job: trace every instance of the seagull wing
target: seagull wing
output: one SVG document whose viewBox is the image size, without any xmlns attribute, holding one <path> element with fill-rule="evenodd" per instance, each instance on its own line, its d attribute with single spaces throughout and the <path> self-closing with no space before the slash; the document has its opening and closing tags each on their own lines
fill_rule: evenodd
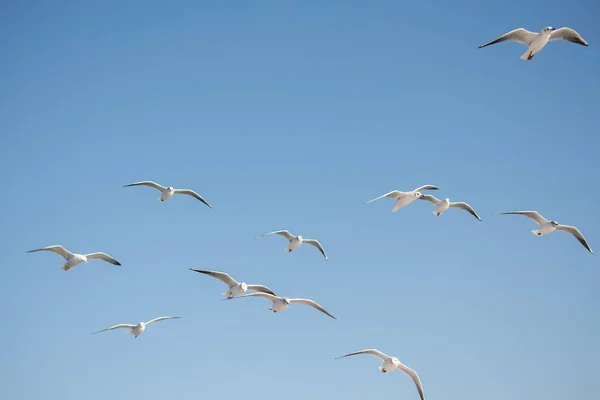
<svg viewBox="0 0 600 400">
<path fill-rule="evenodd" d="M 518 28 L 505 34 L 498 38 L 494 40 L 478 47 L 481 48 L 498 43 L 506 41 L 513 41 L 528 45 L 536 38 L 538 34 L 527 30 L 522 28 Z"/>
<path fill-rule="evenodd" d="M 418 199 L 428 201 L 436 206 L 438 206 L 440 202 L 441 201 L 434 196 L 432 195 L 423 195 Z"/>
<path fill-rule="evenodd" d="M 93 333 L 91 334 L 93 335 L 102 332 L 116 329 L 123 328 L 133 329 L 137 325 L 127 324 L 120 324 L 113 326 Z"/>
<path fill-rule="evenodd" d="M 517 211 L 513 212 L 506 212 L 500 213 L 498 214 L 510 215 L 514 214 L 515 215 L 522 215 L 526 216 L 530 218 L 536 222 L 541 225 L 542 224 L 549 222 L 549 221 L 544 218 L 541 214 L 536 211 Z"/>
<path fill-rule="evenodd" d="M 229 287 L 230 288 L 239 284 L 239 283 L 228 274 L 223 272 L 203 270 L 196 269 L 190 268 L 190 270 L 207 275 L 208 275 L 219 280 Z"/>
<path fill-rule="evenodd" d="M 233 299 L 236 299 L 246 297 L 263 297 L 273 302 L 279 298 L 278 296 L 270 294 L 271 293 L 261 292 L 252 292 L 254 293 L 250 293 L 234 297 Z"/>
<path fill-rule="evenodd" d="M 198 194 L 192 190 L 188 189 L 175 189 L 174 192 L 176 194 L 184 194 L 189 195 L 199 200 L 209 207 L 213 208 L 207 201 Z"/>
<path fill-rule="evenodd" d="M 572 29 L 567 27 L 564 27 L 553 31 L 549 39 L 550 41 L 555 40 L 566 40 L 578 44 L 585 46 L 589 46 L 587 42 L 579 33 Z"/>
<path fill-rule="evenodd" d="M 424 393 L 421 381 L 416 371 L 400 363 L 397 367 L 399 369 L 408 375 L 412 379 L 416 386 L 420 396 L 421 400 L 424 400 Z"/>
<path fill-rule="evenodd" d="M 182 317 L 176 317 L 166 316 L 162 316 L 164 317 L 159 317 L 151 320 L 145 323 L 145 325 L 148 325 L 152 323 L 157 322 L 164 320 L 171 319 L 178 319 Z"/>
<path fill-rule="evenodd" d="M 277 294 L 269 288 L 263 285 L 249 285 L 247 286 L 248 290 L 253 290 L 256 292 L 261 292 L 277 296 Z"/>
<path fill-rule="evenodd" d="M 555 229 L 560 230 L 568 233 L 572 235 L 576 238 L 578 239 L 578 240 L 589 252 L 593 254 L 593 252 L 583 235 L 579 230 L 579 229 L 573 226 L 561 225 L 559 224 Z"/>
<path fill-rule="evenodd" d="M 67 260 L 72 257 L 73 257 L 74 254 L 64 248 L 63 246 L 59 245 L 53 245 L 46 247 L 42 248 L 28 251 L 27 253 L 29 253 L 41 251 L 49 251 L 54 252 Z"/>
<path fill-rule="evenodd" d="M 343 358 L 345 357 L 357 355 L 362 354 L 369 354 L 374 355 L 384 361 L 390 358 L 389 356 L 376 349 L 367 349 L 347 354 L 336 358 L 337 359 Z"/>
<path fill-rule="evenodd" d="M 162 192 L 166 190 L 166 187 L 152 181 L 141 181 L 122 186 L 122 187 L 141 186 L 148 186 L 156 189 Z"/>
<path fill-rule="evenodd" d="M 363 203 L 363 204 L 367 204 L 383 198 L 385 197 L 394 198 L 398 198 L 404 194 L 405 193 L 397 190 L 394 190 L 371 200 L 364 202 Z"/>
<path fill-rule="evenodd" d="M 295 299 L 290 299 L 290 303 L 299 303 L 307 305 L 312 307 L 318 310 L 334 319 L 338 319 L 335 317 L 327 311 L 320 305 L 314 301 L 309 299 L 293 298 Z"/>
<path fill-rule="evenodd" d="M 468 204 L 464 202 L 453 202 L 449 204 L 449 207 L 462 209 L 468 212 L 480 221 L 482 220 L 472 207 Z"/>
<path fill-rule="evenodd" d="M 422 186 L 413 190 L 413 192 L 428 190 L 440 190 L 439 188 L 433 185 L 426 185 Z"/>
<path fill-rule="evenodd" d="M 85 255 L 88 260 L 91 259 L 99 259 L 110 263 L 114 265 L 120 266 L 122 264 L 107 254 L 102 252 L 95 252 L 97 253 L 93 253 L 87 254 Z"/>
<path fill-rule="evenodd" d="M 326 254 L 324 249 L 320 243 L 317 240 L 313 239 L 304 239 L 303 242 L 304 243 L 317 247 L 324 256 L 326 260 L 328 260 L 328 256 Z"/>
<path fill-rule="evenodd" d="M 293 240 L 296 237 L 288 231 L 286 230 L 278 230 L 280 231 L 275 231 L 267 233 L 258 236 L 256 237 L 261 237 L 269 235 L 276 234 L 280 235 L 284 237 L 289 241 Z"/>
</svg>

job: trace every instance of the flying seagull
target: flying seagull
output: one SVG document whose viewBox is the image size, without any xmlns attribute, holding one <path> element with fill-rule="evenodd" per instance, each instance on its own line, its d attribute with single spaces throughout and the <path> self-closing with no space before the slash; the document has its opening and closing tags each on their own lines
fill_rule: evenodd
<svg viewBox="0 0 600 400">
<path fill-rule="evenodd" d="M 392 191 L 369 201 L 363 202 L 363 204 L 367 204 L 386 197 L 396 199 L 396 203 L 393 208 L 391 212 L 397 212 L 400 208 L 405 206 L 411 203 L 421 197 L 422 195 L 421 191 L 428 190 L 439 190 L 439 188 L 435 186 L 431 185 L 425 185 L 408 192 L 404 192 L 397 190 Z"/>
<path fill-rule="evenodd" d="M 408 367 L 403 364 L 395 357 L 391 357 L 375 349 L 367 349 L 356 352 L 347 354 L 336 358 L 337 359 L 355 355 L 364 354 L 369 354 L 374 355 L 384 361 L 383 365 L 378 368 L 383 373 L 391 371 L 395 369 L 399 369 L 411 377 L 416 386 L 421 399 L 424 400 L 424 394 L 422 384 L 417 372 Z"/>
<path fill-rule="evenodd" d="M 72 253 L 60 245 L 53 245 L 46 247 L 42 248 L 28 251 L 27 253 L 42 251 L 50 251 L 55 253 L 59 255 L 64 258 L 67 262 L 60 267 L 65 271 L 67 271 L 82 262 L 88 263 L 87 262 L 92 259 L 99 259 L 110 263 L 114 265 L 120 266 L 122 264 L 110 256 L 105 253 L 99 252 L 86 254 L 86 255 Z"/>
<path fill-rule="evenodd" d="M 562 225 L 555 221 L 549 221 L 536 211 L 516 211 L 514 212 L 503 212 L 497 214 L 510 214 L 523 215 L 528 217 L 534 221 L 540 226 L 539 229 L 531 231 L 533 234 L 539 236 L 549 234 L 556 230 L 563 231 L 572 235 L 592 254 L 594 253 L 581 232 L 575 226 Z"/>
<path fill-rule="evenodd" d="M 247 291 L 248 290 L 252 290 L 258 292 L 262 292 L 271 294 L 276 295 L 277 294 L 267 287 L 262 285 L 248 285 L 244 282 L 238 282 L 234 279 L 228 274 L 223 272 L 203 270 L 196 269 L 190 268 L 190 270 L 210 276 L 219 280 L 227 286 L 229 290 L 222 294 L 230 299 Z"/>
<path fill-rule="evenodd" d="M 122 187 L 141 186 L 148 186 L 156 189 L 161 192 L 159 199 L 161 201 L 166 201 L 170 199 L 174 194 L 182 194 L 189 195 L 199 200 L 209 207 L 213 208 L 207 201 L 198 194 L 192 190 L 188 189 L 176 189 L 170 186 L 169 187 L 165 187 L 152 181 L 141 181 L 122 186 Z"/>
<path fill-rule="evenodd" d="M 325 258 L 325 260 L 328 260 L 328 256 L 327 256 L 323 247 L 317 240 L 313 239 L 306 239 L 301 236 L 295 236 L 286 230 L 278 230 L 280 231 L 269 232 L 256 237 L 256 238 L 274 234 L 280 235 L 284 237 L 289 241 L 289 245 L 284 250 L 291 252 L 302 244 L 305 243 L 313 246 L 319 249 Z"/>
<path fill-rule="evenodd" d="M 558 29 L 548 26 L 537 33 L 531 32 L 522 28 L 515 29 L 494 40 L 478 47 L 481 48 L 498 43 L 506 41 L 513 41 L 527 45 L 529 49 L 519 58 L 523 60 L 531 60 L 537 52 L 544 48 L 549 41 L 558 40 L 565 40 L 588 47 L 588 44 L 579 33 L 572 29 L 565 27 Z"/>
<path fill-rule="evenodd" d="M 464 210 L 468 212 L 480 221 L 482 220 L 479 216 L 470 205 L 464 202 L 451 202 L 447 197 L 443 200 L 438 200 L 435 196 L 431 195 L 423 195 L 418 199 L 429 201 L 437 207 L 433 213 L 434 215 L 438 216 L 442 214 L 450 208 L 458 208 Z"/>
<path fill-rule="evenodd" d="M 147 322 L 140 322 L 136 325 L 130 324 L 120 324 L 92 333 L 92 335 L 102 332 L 116 329 L 123 328 L 129 329 L 128 333 L 132 335 L 136 338 L 144 332 L 147 326 L 155 322 L 158 322 L 163 320 L 172 319 L 177 319 L 182 317 L 178 317 L 162 316 L 164 317 L 159 317 L 151 320 Z"/>
<path fill-rule="evenodd" d="M 261 296 L 273 302 L 272 306 L 268 308 L 275 313 L 285 310 L 290 304 L 295 303 L 299 303 L 307 305 L 312 307 L 318 310 L 332 318 L 338 319 L 324 309 L 324 308 L 314 301 L 309 299 L 295 298 L 282 297 L 262 292 L 255 292 L 236 297 L 234 298 L 252 297 Z"/>
</svg>

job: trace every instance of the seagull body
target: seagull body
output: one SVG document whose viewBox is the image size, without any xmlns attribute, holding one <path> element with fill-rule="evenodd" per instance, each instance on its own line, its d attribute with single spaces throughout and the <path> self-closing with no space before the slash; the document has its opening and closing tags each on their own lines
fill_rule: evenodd
<svg viewBox="0 0 600 400">
<path fill-rule="evenodd" d="M 424 400 L 424 393 L 421 381 L 416 371 L 415 371 L 401 363 L 396 357 L 391 357 L 375 349 L 367 349 L 347 354 L 336 358 L 337 359 L 355 355 L 364 354 L 369 354 L 374 355 L 384 361 L 383 365 L 378 368 L 383 374 L 396 369 L 400 370 L 406 374 L 412 379 L 416 386 L 421 399 Z"/>
<path fill-rule="evenodd" d="M 188 189 L 176 189 L 170 186 L 168 187 L 163 186 L 152 181 L 141 181 L 122 186 L 124 187 L 139 186 L 146 186 L 154 188 L 160 191 L 162 195 L 157 199 L 161 201 L 166 201 L 170 199 L 174 194 L 184 194 L 189 195 L 199 200 L 209 207 L 213 208 L 207 201 L 198 194 L 192 190 Z"/>
<path fill-rule="evenodd" d="M 401 208 L 407 205 L 420 198 L 422 195 L 421 191 L 428 190 L 439 190 L 439 188 L 435 186 L 431 185 L 425 185 L 408 192 L 404 192 L 397 190 L 392 191 L 371 200 L 365 202 L 362 204 L 367 204 L 383 198 L 385 197 L 395 199 L 396 203 L 392 209 L 392 212 L 397 212 Z"/>
<path fill-rule="evenodd" d="M 557 230 L 563 231 L 570 234 L 576 238 L 592 255 L 594 253 L 581 232 L 575 226 L 562 225 L 555 221 L 554 220 L 550 221 L 544 218 L 541 214 L 536 211 L 517 211 L 513 212 L 503 212 L 498 214 L 510 215 L 510 214 L 527 216 L 539 225 L 539 229 L 530 231 L 537 236 L 547 235 Z"/>
<path fill-rule="evenodd" d="M 271 294 L 276 295 L 277 294 L 267 287 L 262 285 L 248 285 L 244 282 L 238 282 L 234 279 L 228 274 L 223 272 L 203 270 L 196 269 L 190 268 L 190 270 L 207 275 L 211 276 L 219 280 L 228 286 L 228 291 L 222 294 L 228 299 L 230 299 L 234 297 L 242 294 L 248 290 L 252 290 L 258 292 L 262 292 Z"/>
<path fill-rule="evenodd" d="M 479 216 L 469 204 L 462 202 L 451 202 L 447 197 L 443 200 L 438 200 L 435 196 L 431 195 L 422 195 L 419 200 L 424 200 L 428 201 L 436 206 L 436 208 L 433 212 L 434 215 L 438 216 L 444 213 L 450 208 L 458 208 L 464 210 L 468 212 L 480 221 L 482 220 Z"/>
<path fill-rule="evenodd" d="M 55 253 L 59 255 L 64 258 L 67 262 L 60 267 L 66 272 L 75 266 L 83 262 L 88 264 L 88 260 L 95 259 L 99 259 L 110 263 L 114 265 L 120 266 L 121 264 L 116 260 L 107 254 L 101 252 L 86 254 L 87 255 L 77 254 L 73 253 L 67 250 L 61 245 L 54 245 L 46 247 L 29 251 L 27 253 L 42 251 L 50 251 Z"/>
<path fill-rule="evenodd" d="M 327 256 L 323 247 L 317 240 L 313 239 L 308 239 L 304 238 L 300 235 L 296 236 L 285 230 L 276 231 L 267 233 L 257 236 L 260 237 L 275 234 L 281 235 L 289 241 L 289 244 L 284 250 L 288 252 L 291 252 L 302 244 L 305 243 L 313 246 L 319 249 L 325 258 L 325 260 L 328 260 L 328 256 Z"/>
<path fill-rule="evenodd" d="M 268 309 L 274 312 L 274 313 L 283 311 L 293 303 L 299 303 L 307 305 L 312 307 L 318 310 L 332 318 L 338 319 L 324 309 L 324 308 L 314 301 L 309 299 L 295 298 L 282 297 L 262 292 L 255 292 L 239 296 L 236 298 L 251 297 L 263 297 L 269 300 L 274 304 Z"/>
<path fill-rule="evenodd" d="M 498 38 L 479 47 L 482 48 L 494 44 L 506 41 L 515 41 L 527 45 L 528 47 L 527 51 L 520 57 L 523 60 L 531 60 L 537 52 L 544 48 L 549 41 L 558 40 L 566 40 L 581 45 L 588 46 L 588 44 L 575 30 L 565 27 L 558 29 L 549 26 L 536 33 L 520 28 L 513 30 Z"/>
<path fill-rule="evenodd" d="M 102 332 L 121 328 L 128 329 L 128 333 L 132 335 L 136 338 L 144 332 L 147 326 L 155 322 L 158 322 L 163 320 L 172 319 L 178 319 L 182 317 L 175 317 L 165 316 L 163 317 L 159 317 L 146 322 L 140 322 L 136 325 L 130 324 L 120 324 L 92 333 L 92 335 Z"/>
</svg>

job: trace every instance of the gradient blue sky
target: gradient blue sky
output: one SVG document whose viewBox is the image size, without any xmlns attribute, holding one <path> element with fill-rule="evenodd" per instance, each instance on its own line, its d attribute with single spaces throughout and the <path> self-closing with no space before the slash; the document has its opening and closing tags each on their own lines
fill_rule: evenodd
<svg viewBox="0 0 600 400">
<path fill-rule="evenodd" d="M 385 398 L 419 399 L 411 380 L 399 373 L 381 375 L 376 357 L 364 356 L 334 361 L 335 356 L 372 347 L 394 355 L 421 374 L 427 400 L 550 400 L 599 398 L 600 263 L 573 238 L 560 232 L 539 239 L 530 233 L 536 225 L 522 216 L 494 216 L 494 212 L 536 208 L 549 218 L 579 226 L 594 249 L 600 250 L 598 170 L 600 37 L 597 1 L 511 1 L 506 2 L 288 1 L 171 2 L 153 1 L 4 1 L 0 6 L 0 168 L 3 185 L 0 210 L 3 278 L 0 282 L 0 397 L 8 399 L 185 399 L 239 397 L 250 399 L 346 399 Z M 263 283 L 285 296 L 313 298 L 339 318 L 335 321 L 301 304 L 274 315 L 265 299 L 219 300 L 225 287 L 217 281 L 187 270 L 191 267 L 226 271 L 247 283 Z M 591 46 L 554 41 L 530 62 L 520 61 L 523 45 L 508 43 L 477 50 L 477 46 L 519 26 L 535 31 L 549 25 L 577 28 Z M 419 201 L 393 215 L 391 199 L 365 205 L 360 203 L 394 189 L 409 190 L 426 183 L 443 188 L 436 195 L 470 203 L 483 218 L 482 222 L 454 209 L 436 219 L 431 204 Z M 96 261 L 63 273 L 57 254 L 24 252 L 56 243 L 80 253 L 105 251 L 123 262 L 121 269 Z M 161 203 L 152 188 L 120 188 L 123 184 L 145 179 L 196 190 L 215 206 L 213 211 L 188 196 Z M 276 228 L 319 239 L 330 255 L 329 263 L 307 245 L 287 255 L 282 237 L 253 238 Z M 145 321 L 163 314 L 184 318 L 153 325 L 136 341 L 121 331 L 89 335 L 112 324 Z"/>
</svg>

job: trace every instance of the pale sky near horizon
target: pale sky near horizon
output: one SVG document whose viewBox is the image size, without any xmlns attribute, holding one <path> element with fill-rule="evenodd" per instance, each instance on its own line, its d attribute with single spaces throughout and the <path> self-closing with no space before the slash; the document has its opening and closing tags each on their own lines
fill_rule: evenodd
<svg viewBox="0 0 600 400">
<path fill-rule="evenodd" d="M 68 2 L 6 1 L 0 5 L 0 168 L 3 185 L 0 210 L 3 278 L 0 282 L 0 398 L 13 400 L 130 399 L 340 399 L 391 398 L 419 400 L 412 381 L 400 372 L 380 374 L 378 358 L 366 355 L 334 360 L 345 353 L 373 347 L 394 356 L 421 374 L 426 400 L 554 400 L 600 398 L 598 372 L 600 326 L 599 259 L 562 231 L 539 238 L 530 233 L 537 226 L 525 217 L 499 215 L 495 212 L 534 209 L 563 224 L 577 225 L 595 251 L 600 251 L 598 159 L 600 40 L 598 2 L 512 1 L 502 3 L 361 1 L 136 1 Z M 268 311 L 269 301 L 256 298 L 221 301 L 225 286 L 188 268 L 223 270 L 242 282 L 264 284 L 284 296 L 313 298 L 339 319 L 335 320 L 299 303 L 278 314 Z M 547 26 L 575 28 L 591 45 L 552 42 L 530 61 L 519 60 L 526 47 L 515 42 L 476 48 L 519 26 L 535 32 Z M 393 200 L 361 203 L 394 189 L 407 190 L 426 184 L 438 185 L 437 197 L 469 202 L 482 217 L 482 222 L 457 209 L 435 218 L 432 204 L 418 201 L 392 214 Z M 59 243 L 75 253 L 106 252 L 124 264 L 119 268 L 96 260 L 64 272 L 57 254 L 25 251 Z M 139 179 L 195 190 L 215 207 L 210 209 L 191 197 L 177 196 L 163 204 L 153 188 L 120 188 Z M 288 255 L 282 237 L 253 237 L 280 228 L 321 241 L 331 260 L 325 261 L 317 249 L 304 245 Z M 183 318 L 151 325 L 137 340 L 121 331 L 89 334 L 115 324 L 146 321 L 164 314 Z"/>
</svg>

